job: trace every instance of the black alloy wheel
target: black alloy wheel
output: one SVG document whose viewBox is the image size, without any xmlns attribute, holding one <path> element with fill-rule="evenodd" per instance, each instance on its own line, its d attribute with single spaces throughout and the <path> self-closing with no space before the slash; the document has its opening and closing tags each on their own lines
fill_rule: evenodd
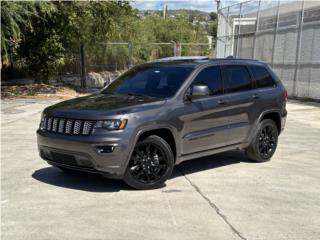
<svg viewBox="0 0 320 240">
<path fill-rule="evenodd" d="M 173 155 L 170 147 L 166 141 L 159 137 L 154 135 L 148 137 L 142 141 L 138 142 L 134 149 L 128 164 L 127 169 L 124 180 L 125 180 L 127 184 L 137 189 L 151 189 L 156 188 L 162 186 L 165 181 L 169 178 L 172 172 L 174 163 Z"/>
<path fill-rule="evenodd" d="M 276 131 L 272 125 L 267 125 L 261 130 L 259 138 L 259 142 L 258 146 L 260 155 L 264 158 L 269 158 L 274 151 L 276 146 L 276 136 L 277 138 Z"/>
<path fill-rule="evenodd" d="M 264 162 L 270 160 L 273 155 L 274 154 L 277 147 L 278 139 L 278 129 L 274 121 L 270 119 L 265 119 L 259 123 L 257 130 L 253 139 L 250 145 L 246 150 L 247 155 L 250 160 L 258 162 Z"/>
</svg>

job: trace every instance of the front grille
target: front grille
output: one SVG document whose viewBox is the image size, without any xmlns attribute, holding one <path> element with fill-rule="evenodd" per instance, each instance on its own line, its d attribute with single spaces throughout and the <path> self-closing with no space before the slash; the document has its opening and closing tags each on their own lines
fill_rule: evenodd
<svg viewBox="0 0 320 240">
<path fill-rule="evenodd" d="M 91 134 L 95 121 L 85 120 L 81 120 L 69 119 L 54 117 L 49 117 L 45 116 L 42 120 L 41 124 L 41 128 L 49 132 L 51 132 L 68 135 L 82 135 L 86 136 Z"/>
<path fill-rule="evenodd" d="M 55 163 L 78 167 L 89 169 L 89 168 L 93 169 L 94 167 L 93 163 L 92 162 L 89 157 L 87 157 L 81 153 L 76 154 L 72 153 L 67 153 L 57 152 L 53 150 L 46 148 L 41 148 L 40 151 L 40 156 L 44 159 L 53 163 Z M 79 158 L 79 155 L 81 155 L 81 158 Z"/>
<path fill-rule="evenodd" d="M 73 166 L 77 166 L 78 165 L 76 160 L 74 156 L 66 154 L 57 153 L 55 152 L 51 152 L 52 159 L 51 160 L 55 162 L 64 164 Z"/>
</svg>

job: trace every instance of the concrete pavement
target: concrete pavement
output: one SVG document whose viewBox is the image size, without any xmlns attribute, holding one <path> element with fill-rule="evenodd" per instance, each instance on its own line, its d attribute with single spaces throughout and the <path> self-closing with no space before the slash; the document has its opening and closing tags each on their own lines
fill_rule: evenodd
<svg viewBox="0 0 320 240">
<path fill-rule="evenodd" d="M 320 104 L 302 104 L 298 102 L 289 102 L 288 107 L 289 113 L 285 132 L 280 136 L 278 149 L 271 162 L 263 163 L 250 163 L 241 152 L 232 152 L 186 162 L 178 166 L 165 188 L 149 191 L 134 191 L 120 181 L 112 180 L 89 174 L 79 174 L 67 175 L 56 168 L 50 166 L 38 157 L 35 132 L 38 126 L 41 112 L 44 107 L 50 105 L 52 101 L 26 100 L 2 101 L 1 170 L 1 201 L 2 219 L 1 234 L 3 239 L 144 239 L 255 239 L 320 239 Z"/>
</svg>

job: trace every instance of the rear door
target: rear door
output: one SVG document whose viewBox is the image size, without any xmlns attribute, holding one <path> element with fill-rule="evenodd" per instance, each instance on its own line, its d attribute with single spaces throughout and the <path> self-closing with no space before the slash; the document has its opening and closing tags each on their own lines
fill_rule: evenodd
<svg viewBox="0 0 320 240">
<path fill-rule="evenodd" d="M 254 96 L 254 105 L 257 110 L 256 113 L 256 120 L 260 115 L 260 114 L 266 110 L 271 109 L 278 108 L 278 103 L 273 99 L 276 99 L 274 93 L 275 95 L 274 88 L 276 87 L 276 83 L 267 69 L 263 66 L 255 65 L 253 65 L 249 67 L 251 74 L 253 78 L 253 86 L 255 90 Z"/>
<path fill-rule="evenodd" d="M 225 105 L 228 106 L 228 113 L 227 111 L 228 119 L 228 128 L 227 135 L 225 139 L 226 145 L 230 145 L 242 143 L 247 137 L 250 129 L 255 119 L 255 111 L 256 111 L 254 103 L 255 99 L 255 90 L 253 89 L 253 85 L 250 73 L 247 67 L 243 65 L 225 65 L 221 67 L 223 83 Z"/>
</svg>

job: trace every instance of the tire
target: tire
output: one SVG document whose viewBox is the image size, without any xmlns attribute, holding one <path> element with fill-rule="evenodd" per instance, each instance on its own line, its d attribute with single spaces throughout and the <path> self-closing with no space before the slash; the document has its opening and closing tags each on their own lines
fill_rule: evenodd
<svg viewBox="0 0 320 240">
<path fill-rule="evenodd" d="M 137 143 L 132 154 L 128 163 L 126 171 L 124 177 L 124 181 L 130 186 L 136 189 L 141 190 L 155 189 L 164 186 L 165 181 L 171 176 L 174 166 L 174 156 L 171 149 L 169 145 L 165 140 L 160 137 L 155 135 L 152 135 L 148 137 Z"/>
<path fill-rule="evenodd" d="M 278 129 L 274 121 L 270 119 L 263 119 L 258 125 L 257 129 L 250 145 L 246 150 L 247 157 L 251 160 L 255 162 L 264 162 L 269 161 L 272 157 L 277 147 L 278 139 Z"/>
</svg>

